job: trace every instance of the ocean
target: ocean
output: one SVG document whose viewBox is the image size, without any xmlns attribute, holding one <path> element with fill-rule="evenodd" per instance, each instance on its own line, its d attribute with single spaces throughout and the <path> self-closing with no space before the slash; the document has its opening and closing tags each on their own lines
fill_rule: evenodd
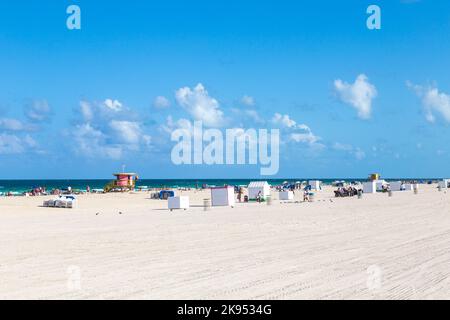
<svg viewBox="0 0 450 320">
<path fill-rule="evenodd" d="M 189 188 L 201 187 L 204 185 L 212 186 L 235 185 L 248 185 L 250 181 L 261 180 L 265 180 L 272 185 L 277 185 L 281 184 L 285 181 L 292 183 L 296 181 L 320 180 L 325 184 L 330 184 L 334 181 L 339 180 L 343 180 L 348 182 L 353 181 L 365 181 L 367 178 L 341 178 L 325 179 L 303 178 L 291 178 L 289 179 L 139 179 L 136 184 L 137 187 L 160 188 L 170 188 L 185 187 Z M 16 194 L 26 192 L 38 187 L 44 187 L 49 191 L 53 189 L 64 189 L 70 186 L 73 190 L 86 190 L 87 185 L 92 189 L 102 189 L 112 179 L 67 179 L 65 180 L 0 180 L 0 195 L 8 192 L 12 192 Z M 386 179 L 387 181 L 392 180 L 417 180 L 421 181 L 438 180 L 434 178 L 427 179 L 397 178 L 399 179 Z"/>
</svg>

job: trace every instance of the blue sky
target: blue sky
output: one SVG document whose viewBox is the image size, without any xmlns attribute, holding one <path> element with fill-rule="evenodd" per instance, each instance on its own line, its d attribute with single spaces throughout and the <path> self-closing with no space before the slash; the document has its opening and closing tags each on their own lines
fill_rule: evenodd
<svg viewBox="0 0 450 320">
<path fill-rule="evenodd" d="M 371 172 L 381 172 L 384 177 L 450 177 L 450 59 L 450 3 L 444 0 L 332 1 L 74 1 L 19 1 L 0 2 L 0 179 L 27 178 L 107 178 L 123 164 L 146 178 L 245 178 L 259 176 L 259 166 L 193 165 L 176 166 L 171 163 L 170 152 L 175 143 L 170 140 L 170 132 L 187 121 L 210 119 L 211 125 L 226 128 L 279 128 L 281 133 L 280 168 L 277 177 L 364 177 Z M 71 3 L 81 7 L 81 30 L 68 30 L 66 9 Z M 381 7 L 381 30 L 368 30 L 366 9 L 371 3 Z"/>
</svg>

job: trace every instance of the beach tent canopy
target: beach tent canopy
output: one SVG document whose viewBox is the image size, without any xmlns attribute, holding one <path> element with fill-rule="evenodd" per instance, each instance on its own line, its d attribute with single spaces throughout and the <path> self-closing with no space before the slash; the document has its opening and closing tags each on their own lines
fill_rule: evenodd
<svg viewBox="0 0 450 320">
<path fill-rule="evenodd" d="M 174 191 L 170 190 L 161 190 L 159 193 L 159 199 L 163 199 L 165 200 L 171 197 L 174 197 L 175 195 Z"/>
<path fill-rule="evenodd" d="M 376 193 L 376 182 L 374 181 L 369 181 L 367 182 L 363 182 L 363 192 L 366 193 Z"/>
<path fill-rule="evenodd" d="M 211 190 L 211 205 L 214 206 L 232 206 L 232 208 L 235 204 L 234 191 L 234 187 L 230 186 L 225 186 L 223 187 L 212 187 Z"/>
<path fill-rule="evenodd" d="M 400 181 L 391 181 L 390 183 L 389 181 L 389 186 L 391 191 L 401 191 L 403 186 L 403 183 Z"/>
<path fill-rule="evenodd" d="M 309 185 L 311 190 L 321 190 L 321 181 L 317 180 L 310 180 L 309 182 L 308 180 L 308 185 Z"/>
<path fill-rule="evenodd" d="M 270 186 L 267 181 L 252 181 L 248 186 L 248 195 L 249 199 L 256 199 L 259 193 L 260 191 L 261 193 L 261 197 L 264 199 L 269 196 L 270 196 Z"/>
<path fill-rule="evenodd" d="M 450 184 L 450 179 L 444 179 L 440 181 L 439 180 L 438 185 L 442 188 L 448 188 Z"/>
<path fill-rule="evenodd" d="M 387 181 L 383 180 L 373 180 L 371 181 L 375 182 L 376 186 L 376 191 L 382 191 L 383 189 L 383 187 L 387 187 L 388 185 Z"/>
</svg>

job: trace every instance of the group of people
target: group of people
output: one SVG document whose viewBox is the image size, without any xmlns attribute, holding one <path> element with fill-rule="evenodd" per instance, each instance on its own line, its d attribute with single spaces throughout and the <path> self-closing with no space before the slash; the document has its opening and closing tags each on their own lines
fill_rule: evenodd
<svg viewBox="0 0 450 320">
<path fill-rule="evenodd" d="M 29 193 L 28 191 L 28 195 L 35 196 L 47 195 L 47 192 L 45 187 L 37 187 L 33 188 Z"/>
<path fill-rule="evenodd" d="M 350 197 L 354 196 L 358 194 L 358 189 L 353 186 L 350 185 L 350 186 L 339 187 L 335 192 L 335 196 L 338 197 Z"/>
</svg>

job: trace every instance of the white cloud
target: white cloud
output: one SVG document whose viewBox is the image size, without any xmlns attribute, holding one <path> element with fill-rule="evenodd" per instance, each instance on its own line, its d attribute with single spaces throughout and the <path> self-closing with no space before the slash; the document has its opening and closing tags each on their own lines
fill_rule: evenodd
<svg viewBox="0 0 450 320">
<path fill-rule="evenodd" d="M 117 160 L 122 157 L 122 147 L 119 145 L 108 145 L 106 142 L 107 136 L 101 131 L 92 127 L 88 122 L 83 124 L 79 124 L 75 126 L 74 130 L 72 130 L 72 136 L 74 140 L 75 150 L 76 153 L 82 156 L 91 157 L 101 157 L 113 159 Z"/>
<path fill-rule="evenodd" d="M 332 147 L 333 147 L 334 150 L 341 151 L 345 152 L 355 157 L 357 160 L 361 160 L 365 158 L 366 157 L 366 153 L 358 147 L 355 148 L 355 147 L 349 144 L 344 144 L 337 142 L 335 142 Z M 376 149 L 374 146 L 372 149 Z"/>
<path fill-rule="evenodd" d="M 334 81 L 334 88 L 340 100 L 345 103 L 348 104 L 357 110 L 358 117 L 362 119 L 366 119 L 370 118 L 372 109 L 372 100 L 377 96 L 377 92 L 376 87 L 369 82 L 367 76 L 361 73 L 356 79 L 354 83 L 350 84 L 339 79 Z"/>
<path fill-rule="evenodd" d="M 80 101 L 80 112 L 84 121 L 88 122 L 92 120 L 94 116 L 94 113 L 90 103 L 89 103 L 85 101 Z"/>
<path fill-rule="evenodd" d="M 33 126 L 26 124 L 19 120 L 10 118 L 0 118 L 0 129 L 4 130 L 13 131 L 28 131 L 33 129 Z"/>
<path fill-rule="evenodd" d="M 220 127 L 224 125 L 224 115 L 217 100 L 209 96 L 209 94 L 201 83 L 200 83 L 192 89 L 188 87 L 179 88 L 176 92 L 176 101 L 196 120 L 201 120 L 205 126 L 214 127 Z"/>
<path fill-rule="evenodd" d="M 357 160 L 361 160 L 365 158 L 366 156 L 365 152 L 358 148 L 356 148 L 356 149 L 353 153 L 355 157 Z"/>
<path fill-rule="evenodd" d="M 41 122 L 47 120 L 51 112 L 51 108 L 46 100 L 35 100 L 26 108 L 25 113 L 26 117 L 31 121 L 36 122 Z"/>
<path fill-rule="evenodd" d="M 421 100 L 422 105 L 424 109 L 426 118 L 428 122 L 434 123 L 436 119 L 435 114 L 440 114 L 446 122 L 450 123 L 450 95 L 439 91 L 437 87 L 426 87 L 418 85 L 415 85 L 407 81 L 407 86 L 415 91 L 417 95 Z"/>
<path fill-rule="evenodd" d="M 272 119 L 272 122 L 277 125 L 281 125 L 283 127 L 289 128 L 293 128 L 296 126 L 296 122 L 294 120 L 290 119 L 289 115 L 285 114 L 286 115 L 282 115 L 278 113 L 275 113 Z"/>
<path fill-rule="evenodd" d="M 245 95 L 241 98 L 241 102 L 243 105 L 250 106 L 254 106 L 255 104 L 254 98 L 250 96 L 246 95 Z"/>
<path fill-rule="evenodd" d="M 309 132 L 301 133 L 291 133 L 290 135 L 290 139 L 296 142 L 303 143 L 313 144 L 320 140 L 317 136 L 315 136 L 310 130 Z"/>
<path fill-rule="evenodd" d="M 337 142 L 336 141 L 333 145 L 333 149 L 340 151 L 351 151 L 353 150 L 353 146 L 348 144 L 344 144 Z"/>
<path fill-rule="evenodd" d="M 114 131 L 115 135 L 118 139 L 118 141 L 125 143 L 132 144 L 138 144 L 142 134 L 140 126 L 138 122 L 128 121 L 112 120 L 109 124 L 110 128 Z"/>
<path fill-rule="evenodd" d="M 156 108 L 162 109 L 167 108 L 170 106 L 170 102 L 166 97 L 162 96 L 157 96 L 154 101 L 153 104 Z"/>
<path fill-rule="evenodd" d="M 117 100 L 107 99 L 104 101 L 104 105 L 108 108 L 114 111 L 118 111 L 122 110 L 122 106 L 124 105 Z"/>
<path fill-rule="evenodd" d="M 115 159 L 119 159 L 127 153 L 124 151 L 136 151 L 151 147 L 151 137 L 144 133 L 144 129 L 142 123 L 136 120 L 136 117 L 130 108 L 126 108 L 119 100 L 107 99 L 100 103 L 92 103 L 85 101 L 81 101 L 78 112 L 81 116 L 81 121 L 77 122 L 69 134 L 73 138 L 75 143 L 71 144 L 76 154 L 88 157 L 98 157 Z"/>
<path fill-rule="evenodd" d="M 32 151 L 36 149 L 38 145 L 36 141 L 29 135 L 25 135 L 24 137 L 20 137 L 16 135 L 6 134 L 2 133 L 4 134 L 0 134 L 0 154 L 18 154 L 25 153 L 28 151 Z"/>
<path fill-rule="evenodd" d="M 280 127 L 284 132 L 284 140 L 291 141 L 297 143 L 304 143 L 308 145 L 322 150 L 326 146 L 318 142 L 322 139 L 314 134 L 313 133 L 309 126 L 305 124 L 299 124 L 294 120 L 287 114 L 283 115 L 279 113 L 275 113 L 271 120 L 274 125 Z"/>
<path fill-rule="evenodd" d="M 260 124 L 265 122 L 259 115 L 257 111 L 255 110 L 244 110 L 244 114 L 248 116 L 250 118 L 255 122 Z"/>
</svg>

